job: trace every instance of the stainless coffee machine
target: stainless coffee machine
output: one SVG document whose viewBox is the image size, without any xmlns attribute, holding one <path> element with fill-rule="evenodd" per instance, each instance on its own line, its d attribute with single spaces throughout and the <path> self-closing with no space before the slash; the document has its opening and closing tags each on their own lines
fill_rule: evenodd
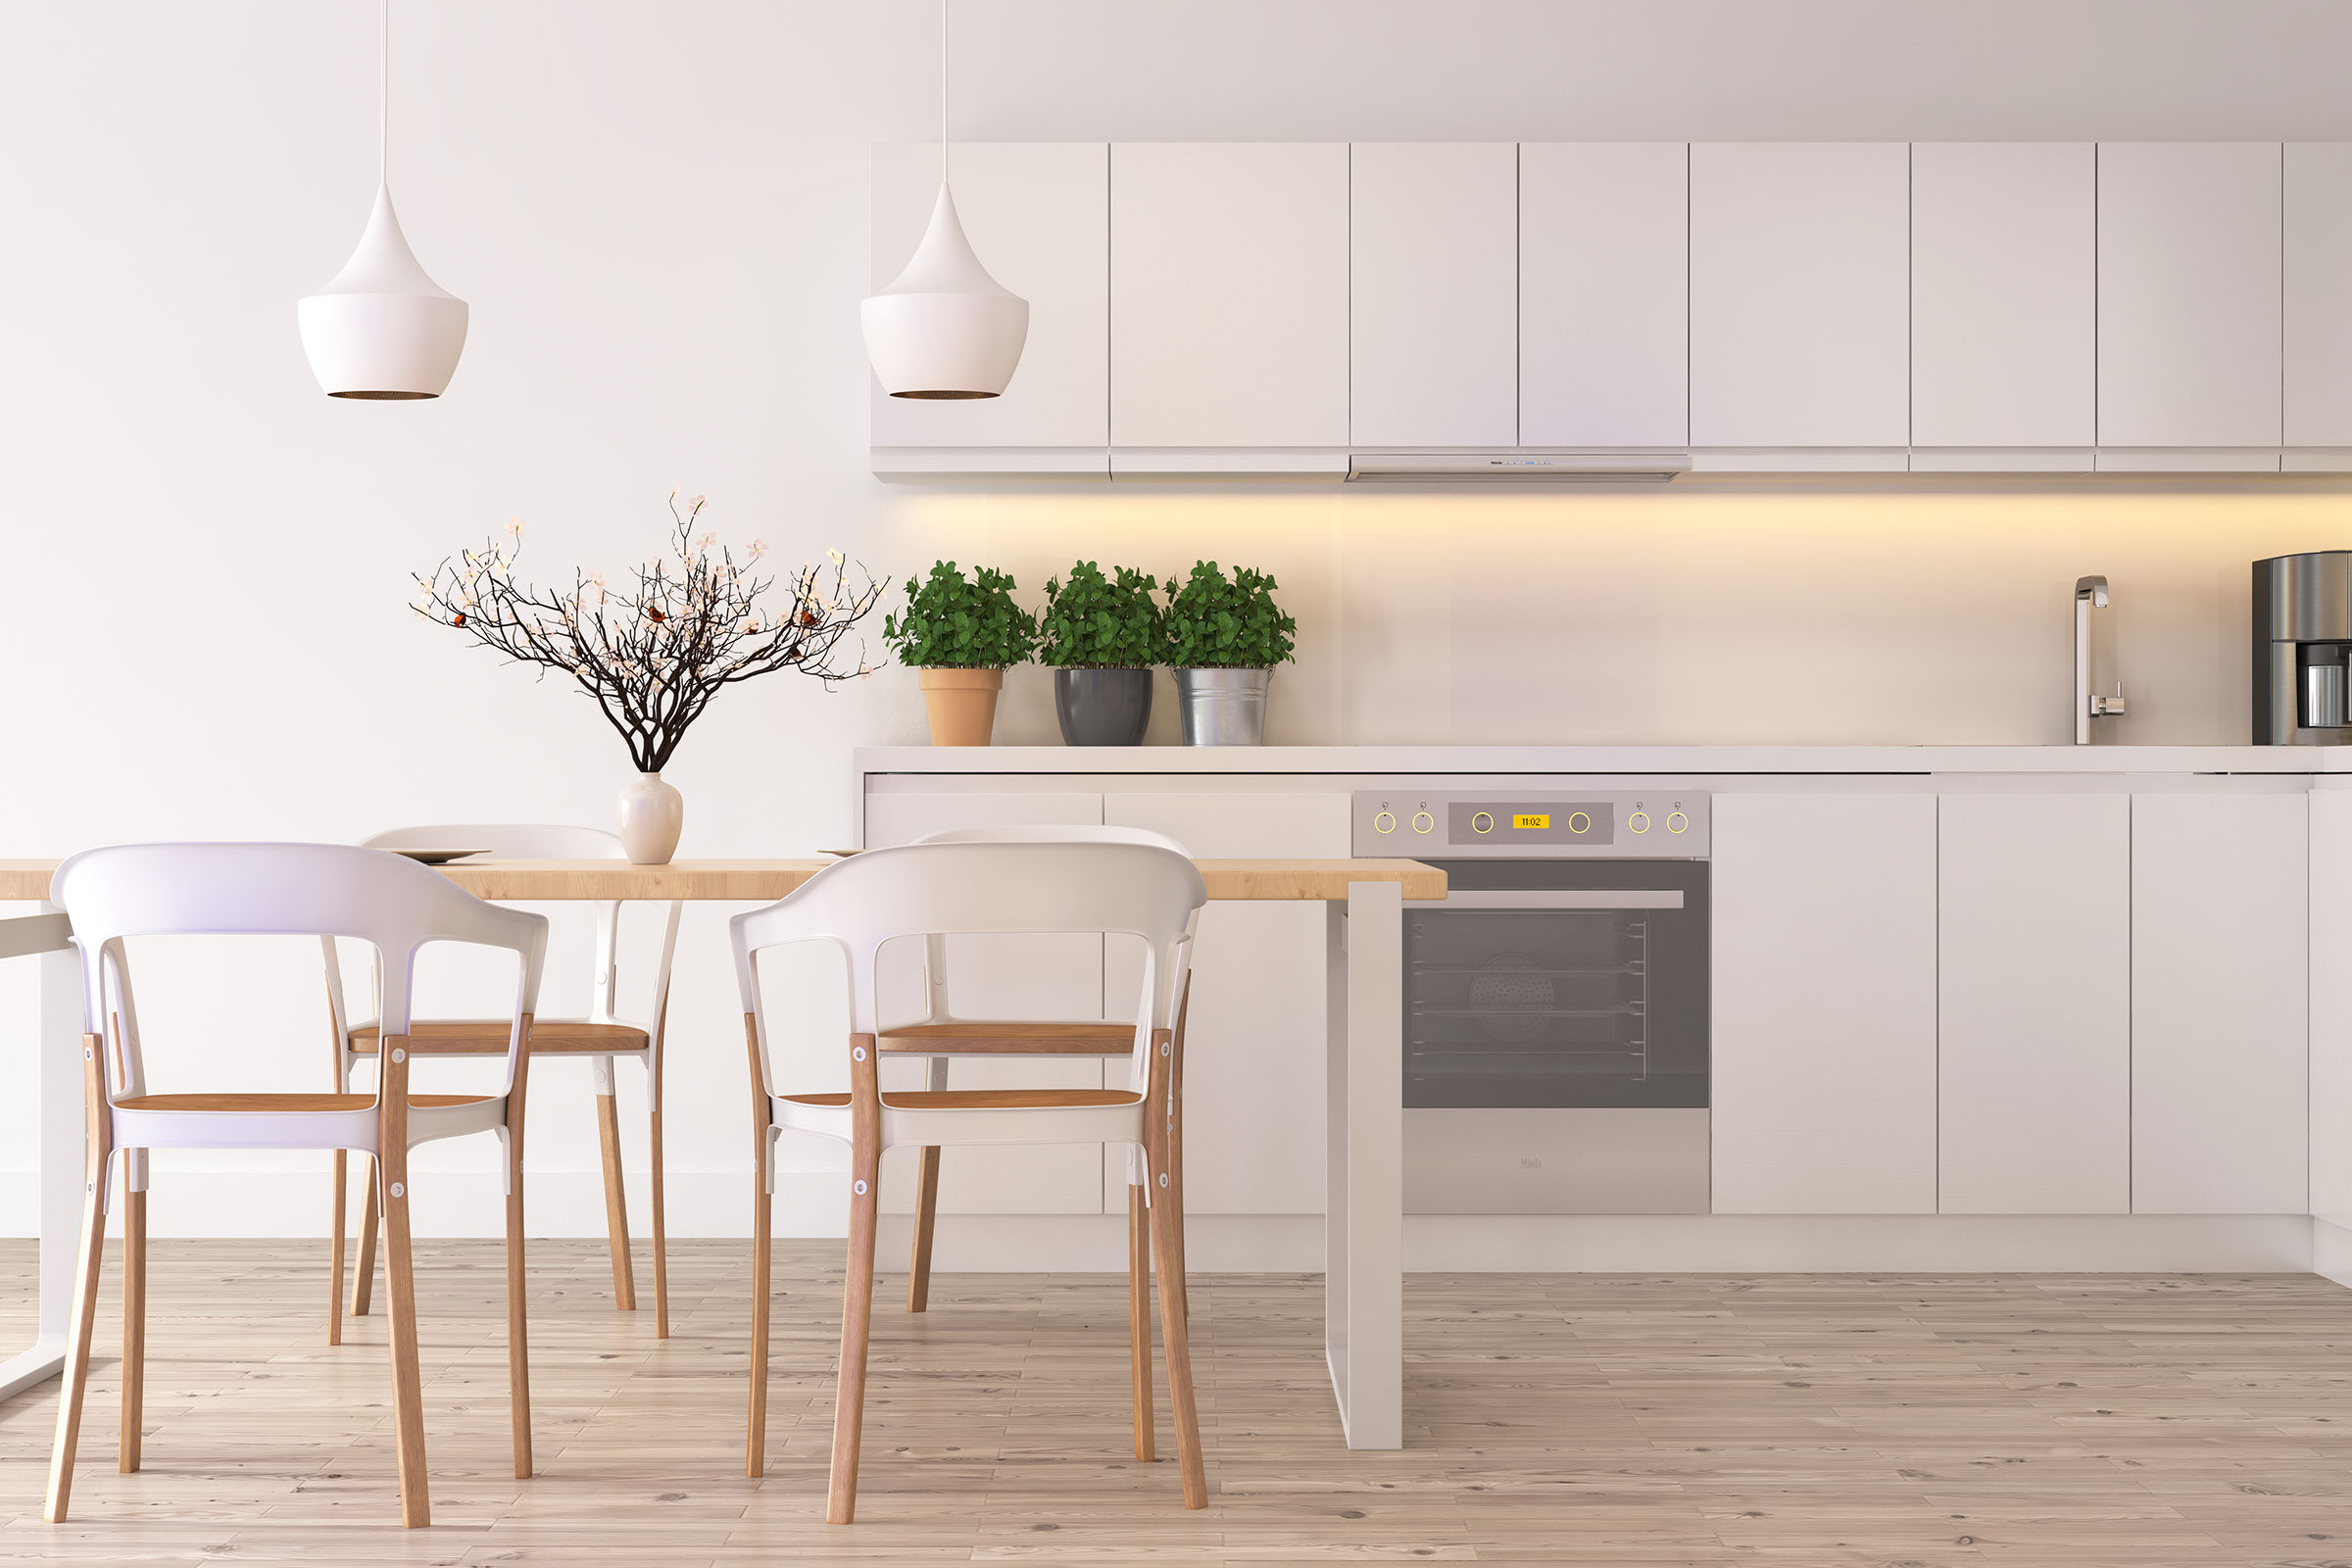
<svg viewBox="0 0 2352 1568">
<path fill-rule="evenodd" d="M 2352 551 L 2324 551 L 2273 558 L 2252 564 L 2253 741 L 2257 744 L 2352 745 L 2352 711 L 2348 711 L 2348 659 L 2352 659 Z"/>
</svg>

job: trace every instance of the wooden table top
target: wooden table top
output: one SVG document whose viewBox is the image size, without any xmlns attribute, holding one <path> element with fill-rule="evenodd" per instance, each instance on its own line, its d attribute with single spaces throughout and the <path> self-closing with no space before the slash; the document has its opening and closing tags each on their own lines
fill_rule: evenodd
<svg viewBox="0 0 2352 1568">
<path fill-rule="evenodd" d="M 641 866 L 614 860 L 507 860 L 475 858 L 436 868 L 476 897 L 504 901 L 672 900 L 768 902 L 790 893 L 833 861 L 829 859 L 765 859 L 679 860 L 662 866 Z M 1407 901 L 1435 901 L 1446 896 L 1446 877 L 1440 869 L 1412 859 L 1197 859 L 1210 899 L 1224 901 L 1324 902 L 1346 900 L 1350 883 L 1399 883 Z M 56 859 L 0 859 L 0 901 L 45 900 Z"/>
</svg>

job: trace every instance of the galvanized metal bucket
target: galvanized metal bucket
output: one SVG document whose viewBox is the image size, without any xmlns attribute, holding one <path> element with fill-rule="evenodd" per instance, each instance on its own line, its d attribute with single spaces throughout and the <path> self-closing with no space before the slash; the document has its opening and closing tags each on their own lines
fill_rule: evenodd
<svg viewBox="0 0 2352 1568">
<path fill-rule="evenodd" d="M 1184 745 L 1192 746 L 1263 744 L 1267 693 L 1272 669 L 1178 668 L 1175 672 Z"/>
</svg>

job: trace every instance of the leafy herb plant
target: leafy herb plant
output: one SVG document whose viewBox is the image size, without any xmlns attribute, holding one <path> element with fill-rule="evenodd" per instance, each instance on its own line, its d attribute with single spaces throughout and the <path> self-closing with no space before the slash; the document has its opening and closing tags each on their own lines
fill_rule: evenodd
<svg viewBox="0 0 2352 1568">
<path fill-rule="evenodd" d="M 1054 579 L 1046 584 L 1047 604 L 1040 617 L 1040 662 L 1049 665 L 1089 668 L 1145 668 L 1158 662 L 1164 650 L 1164 615 L 1152 596 L 1159 586 L 1155 577 L 1121 566 L 1108 579 L 1095 563 L 1081 561 L 1068 569 L 1067 580 Z"/>
<path fill-rule="evenodd" d="M 1037 645 L 1036 621 L 1010 598 L 1016 584 L 1009 574 L 980 566 L 968 580 L 955 562 L 937 562 L 921 584 L 909 577 L 905 586 L 907 602 L 903 614 L 886 614 L 882 634 L 905 665 L 937 668 L 998 668 L 1025 662 Z"/>
<path fill-rule="evenodd" d="M 1237 567 L 1229 580 L 1214 562 L 1199 562 L 1183 583 L 1172 590 L 1166 614 L 1166 662 L 1176 668 L 1268 668 L 1293 659 L 1297 626 L 1295 618 L 1281 611 L 1272 594 L 1278 585 L 1271 575 L 1247 567 Z"/>
</svg>

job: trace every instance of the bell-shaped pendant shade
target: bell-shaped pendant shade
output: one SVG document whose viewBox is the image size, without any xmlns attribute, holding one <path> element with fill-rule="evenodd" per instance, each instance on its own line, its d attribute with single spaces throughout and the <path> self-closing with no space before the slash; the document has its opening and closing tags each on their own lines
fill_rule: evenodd
<svg viewBox="0 0 2352 1568">
<path fill-rule="evenodd" d="M 329 396 L 382 401 L 439 397 L 452 378 L 466 341 L 468 306 L 439 287 L 418 265 L 402 232 L 386 187 L 379 185 L 372 212 L 359 246 L 344 269 L 318 291 L 299 301 L 298 322 L 306 353 L 320 386 Z"/>
<path fill-rule="evenodd" d="M 975 399 L 1001 396 L 1014 372 L 1024 347 L 1029 314 L 1028 302 L 1008 292 L 989 275 L 968 244 L 948 186 L 943 183 L 925 235 L 904 271 L 880 292 L 862 301 L 861 316 L 865 344 L 877 377 L 891 396 L 923 399 Z"/>
</svg>

